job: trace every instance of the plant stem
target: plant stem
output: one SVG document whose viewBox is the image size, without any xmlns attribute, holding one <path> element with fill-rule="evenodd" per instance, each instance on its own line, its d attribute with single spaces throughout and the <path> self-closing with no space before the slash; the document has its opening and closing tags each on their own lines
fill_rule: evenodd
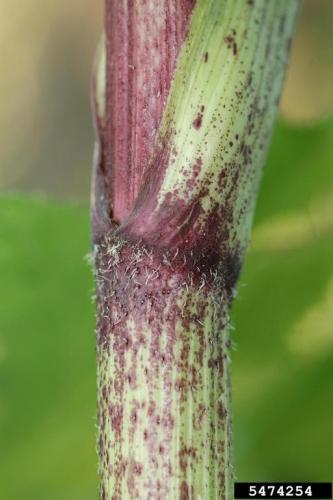
<svg viewBox="0 0 333 500">
<path fill-rule="evenodd" d="M 258 184 L 272 129 L 286 65 L 298 1 L 262 0 L 145 0 L 115 2 L 106 0 L 106 28 L 96 65 L 94 87 L 97 140 L 92 206 L 97 290 L 97 336 L 99 452 L 100 460 L 100 498 L 105 500 L 148 499 L 211 499 L 228 500 L 232 498 L 232 464 L 228 313 L 247 246 Z"/>
<path fill-rule="evenodd" d="M 99 301 L 98 316 L 99 415 L 102 498 L 198 498 L 230 498 L 231 463 L 230 459 L 229 338 L 225 328 L 227 321 L 227 306 L 230 299 L 222 284 L 221 273 L 206 263 L 183 253 L 156 251 L 141 244 L 135 245 L 112 237 L 101 245 L 98 256 L 98 296 L 107 300 Z"/>
</svg>

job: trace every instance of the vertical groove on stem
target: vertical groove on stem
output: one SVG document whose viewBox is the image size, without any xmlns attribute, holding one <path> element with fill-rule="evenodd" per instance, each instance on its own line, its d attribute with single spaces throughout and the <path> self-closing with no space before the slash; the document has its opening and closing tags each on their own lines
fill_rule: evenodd
<svg viewBox="0 0 333 500">
<path fill-rule="evenodd" d="M 140 244 L 134 245 L 123 240 L 107 238 L 100 247 L 96 257 L 98 296 L 98 350 L 99 438 L 101 499 L 121 500 L 128 498 L 175 499 L 199 498 L 216 499 L 227 498 L 231 487 L 232 467 L 230 461 L 231 438 L 230 433 L 229 349 L 230 343 L 227 328 L 227 310 L 230 298 L 224 287 L 223 273 L 183 253 L 160 252 Z"/>
<path fill-rule="evenodd" d="M 121 223 L 131 211 L 138 194 L 146 168 L 152 153 L 155 135 L 159 127 L 169 91 L 180 47 L 187 33 L 194 0 L 159 0 L 155 2 L 150 1 L 106 0 L 106 53 L 107 57 L 106 80 L 106 119 L 105 128 L 108 139 L 106 146 L 106 176 L 109 194 L 113 202 L 112 206 L 113 218 Z"/>
<path fill-rule="evenodd" d="M 97 333 L 100 500 L 154 499 L 159 500 L 232 500 L 232 451 L 230 372 L 228 313 L 247 246 L 259 180 L 271 135 L 286 66 L 298 0 L 106 0 L 106 26 L 99 52 L 93 83 L 97 143 L 93 178 L 92 211 L 97 291 Z"/>
</svg>

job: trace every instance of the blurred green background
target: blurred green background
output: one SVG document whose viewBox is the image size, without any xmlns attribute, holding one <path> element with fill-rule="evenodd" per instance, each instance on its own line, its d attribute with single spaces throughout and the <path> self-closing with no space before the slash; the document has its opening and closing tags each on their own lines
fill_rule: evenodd
<svg viewBox="0 0 333 500">
<path fill-rule="evenodd" d="M 59 0 L 55 2 L 0 0 L 0 51 L 4 69 L 0 82 L 0 189 L 0 337 L 0 498 L 6 500 L 89 500 L 97 498 L 95 443 L 95 382 L 93 280 L 85 257 L 89 251 L 89 190 L 93 137 L 89 103 L 90 68 L 102 23 L 103 3 Z M 304 0 L 277 126 L 262 182 L 251 247 L 240 282 L 238 297 L 232 312 L 234 346 L 233 361 L 233 393 L 236 471 L 239 480 L 291 480 L 316 481 L 333 479 L 333 92 L 333 2 L 329 0 Z"/>
</svg>

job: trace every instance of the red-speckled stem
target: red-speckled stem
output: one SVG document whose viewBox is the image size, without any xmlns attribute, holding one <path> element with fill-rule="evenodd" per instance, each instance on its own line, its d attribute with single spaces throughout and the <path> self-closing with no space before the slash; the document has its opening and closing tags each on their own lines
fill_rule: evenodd
<svg viewBox="0 0 333 500">
<path fill-rule="evenodd" d="M 231 498 L 231 448 L 229 382 L 229 351 L 230 343 L 226 327 L 228 306 L 230 298 L 226 292 L 223 269 L 214 268 L 203 259 L 199 260 L 188 254 L 163 251 L 130 243 L 109 236 L 100 245 L 96 260 L 98 292 L 98 343 L 99 445 L 101 486 L 100 498 L 104 500 L 142 499 L 161 500 L 212 499 L 219 500 Z"/>
<path fill-rule="evenodd" d="M 92 199 L 92 215 L 97 288 L 98 440 L 101 500 L 232 500 L 231 413 L 229 367 L 228 311 L 247 246 L 259 180 L 271 134 L 286 66 L 298 1 L 262 0 L 106 0 L 106 25 L 93 80 L 97 138 Z"/>
</svg>

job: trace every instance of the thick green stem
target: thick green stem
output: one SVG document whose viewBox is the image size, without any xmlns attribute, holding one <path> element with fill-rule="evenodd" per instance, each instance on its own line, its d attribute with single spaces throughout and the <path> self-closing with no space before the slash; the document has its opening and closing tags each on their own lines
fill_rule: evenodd
<svg viewBox="0 0 333 500">
<path fill-rule="evenodd" d="M 100 479 L 100 499 L 105 500 L 157 499 L 166 500 L 232 500 L 231 419 L 229 365 L 228 312 L 248 243 L 258 184 L 271 135 L 289 51 L 298 0 L 106 0 L 106 29 L 100 47 L 94 80 L 94 97 L 97 137 L 92 203 L 98 312 L 97 338 Z"/>
<path fill-rule="evenodd" d="M 229 351 L 230 343 L 227 328 L 227 307 L 230 300 L 227 278 L 223 268 L 218 269 L 206 260 L 201 261 L 183 253 L 160 252 L 140 245 L 134 245 L 110 237 L 100 246 L 97 257 L 98 281 L 98 353 L 99 437 L 101 499 L 186 499 L 193 498 L 212 499 L 231 498 L 231 422 L 229 364 Z"/>
</svg>

